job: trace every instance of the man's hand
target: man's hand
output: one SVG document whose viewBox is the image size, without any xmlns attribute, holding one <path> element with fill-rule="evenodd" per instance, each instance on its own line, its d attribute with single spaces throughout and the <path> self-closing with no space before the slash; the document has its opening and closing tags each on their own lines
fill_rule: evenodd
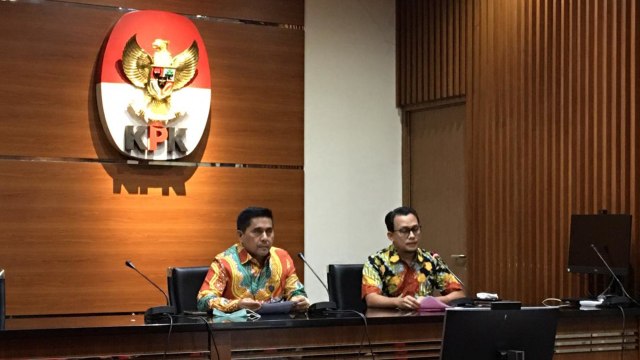
<svg viewBox="0 0 640 360">
<path fill-rule="evenodd" d="M 309 301 L 306 297 L 299 295 L 295 296 L 294 296 L 289 300 L 293 302 L 294 302 L 294 310 L 298 312 L 305 312 L 308 308 L 310 305 Z"/>
<path fill-rule="evenodd" d="M 388 297 L 380 294 L 370 293 L 365 298 L 368 308 L 395 308 L 405 310 L 417 310 L 420 306 L 420 301 L 422 297 L 417 298 L 413 296 L 409 295 L 401 295 L 397 297 Z"/>
<path fill-rule="evenodd" d="M 250 309 L 248 310 L 256 311 L 260 309 L 261 305 L 261 303 L 255 300 L 248 298 L 244 298 L 239 301 L 238 306 L 239 308 Z"/>
<path fill-rule="evenodd" d="M 420 304 L 419 300 L 414 297 L 410 295 L 404 296 L 400 296 L 394 299 L 396 299 L 396 307 L 400 309 L 407 310 L 415 310 L 419 308 Z"/>
</svg>

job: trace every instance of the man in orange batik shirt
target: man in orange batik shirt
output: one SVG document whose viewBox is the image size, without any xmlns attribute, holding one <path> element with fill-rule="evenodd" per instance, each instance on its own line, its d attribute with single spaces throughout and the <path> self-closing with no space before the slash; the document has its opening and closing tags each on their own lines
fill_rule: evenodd
<svg viewBox="0 0 640 360">
<path fill-rule="evenodd" d="M 240 213 L 237 220 L 237 231 L 240 241 L 218 255 L 212 263 L 197 297 L 199 311 L 206 311 L 213 308 L 226 312 L 233 312 L 240 309 L 259 310 L 263 303 L 274 302 L 285 300 L 294 302 L 294 310 L 299 311 L 306 311 L 309 305 L 303 285 L 299 280 L 296 274 L 293 260 L 285 250 L 272 246 L 274 238 L 273 217 L 271 210 L 266 208 L 250 207 Z"/>
</svg>

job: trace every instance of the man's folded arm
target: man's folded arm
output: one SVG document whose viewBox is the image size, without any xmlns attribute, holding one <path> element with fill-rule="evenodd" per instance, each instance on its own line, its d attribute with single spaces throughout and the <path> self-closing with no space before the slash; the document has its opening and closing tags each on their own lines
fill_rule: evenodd
<svg viewBox="0 0 640 360">
<path fill-rule="evenodd" d="M 222 296 L 228 282 L 228 278 L 223 266 L 216 260 L 212 263 L 201 288 L 197 296 L 197 305 L 199 311 L 207 311 L 211 309 L 217 309 L 224 312 L 232 312 L 237 310 L 240 308 L 239 304 L 240 300 L 234 299 L 233 301 Z"/>
</svg>

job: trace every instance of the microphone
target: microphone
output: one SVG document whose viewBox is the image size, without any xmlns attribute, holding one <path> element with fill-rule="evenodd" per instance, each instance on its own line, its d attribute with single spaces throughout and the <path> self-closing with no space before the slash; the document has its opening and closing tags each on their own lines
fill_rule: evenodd
<svg viewBox="0 0 640 360">
<path fill-rule="evenodd" d="M 466 295 L 463 297 L 452 300 L 447 304 L 455 307 L 470 307 L 475 306 L 474 300 Z M 462 280 L 447 266 L 449 272 L 460 284 L 464 288 L 466 288 Z M 431 254 L 435 258 L 440 260 L 446 267 L 446 263 L 443 260 L 438 253 L 435 252 Z M 479 294 L 483 294 L 478 292 L 475 297 L 480 298 Z M 498 299 L 497 294 L 494 299 Z M 484 298 L 480 300 L 485 300 Z"/>
<path fill-rule="evenodd" d="M 466 287 L 465 286 L 462 280 L 447 266 L 448 269 L 450 274 L 459 282 L 462 287 Z M 438 258 L 439 259 L 445 264 L 447 264 L 442 259 L 439 254 L 434 252 L 433 254 L 432 254 L 434 258 Z"/>
<path fill-rule="evenodd" d="M 156 323 L 166 321 L 168 316 L 176 314 L 176 308 L 170 305 L 169 297 L 167 295 L 160 287 L 145 275 L 137 269 L 134 265 L 130 260 L 126 260 L 125 265 L 135 271 L 139 274 L 146 280 L 160 291 L 164 296 L 166 300 L 166 306 L 161 306 L 151 307 L 146 310 L 144 315 L 145 323 Z"/>
<path fill-rule="evenodd" d="M 594 244 L 590 244 L 591 247 L 611 274 L 618 284 L 620 286 L 621 290 L 625 296 L 614 296 L 605 298 L 600 306 L 606 307 L 611 305 L 616 306 L 620 305 L 621 306 L 627 305 L 631 302 L 630 297 L 627 293 L 622 283 L 616 275 L 615 273 L 601 254 L 597 248 Z"/>
<path fill-rule="evenodd" d="M 335 302 L 329 301 L 322 302 L 317 302 L 311 305 L 308 310 L 308 313 L 313 314 L 326 314 L 330 310 L 336 310 L 337 306 Z M 326 285 L 310 265 L 306 260 L 303 253 L 297 253 L 298 256 L 303 262 L 312 272 L 319 281 L 322 284 L 330 298 L 330 294 L 327 286 Z"/>
</svg>

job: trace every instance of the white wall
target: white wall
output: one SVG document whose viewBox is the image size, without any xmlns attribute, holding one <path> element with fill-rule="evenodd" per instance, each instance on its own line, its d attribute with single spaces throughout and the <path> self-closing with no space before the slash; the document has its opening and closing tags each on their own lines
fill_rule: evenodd
<svg viewBox="0 0 640 360">
<path fill-rule="evenodd" d="M 383 220 L 385 213 L 402 204 L 401 170 L 401 126 L 399 113 L 395 106 L 395 2 L 391 0 L 307 0 L 305 6 L 305 164 L 305 256 L 322 278 L 326 279 L 326 266 L 331 263 L 363 263 L 368 255 L 388 244 Z M 305 285 L 312 302 L 325 300 L 329 297 L 309 269 L 304 269 Z"/>
</svg>

